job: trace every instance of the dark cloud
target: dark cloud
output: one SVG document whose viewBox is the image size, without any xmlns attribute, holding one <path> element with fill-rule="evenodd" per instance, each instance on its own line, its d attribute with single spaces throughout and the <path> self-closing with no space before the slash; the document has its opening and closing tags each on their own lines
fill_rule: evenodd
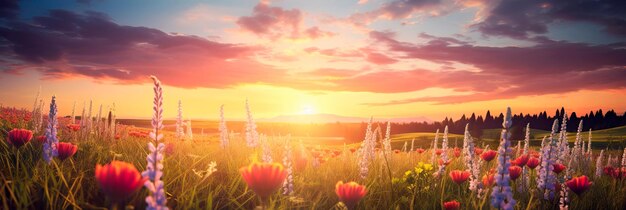
<svg viewBox="0 0 626 210">
<path fill-rule="evenodd" d="M 0 1 L 0 19 L 4 18 L 11 19 L 15 18 L 18 16 L 19 12 L 19 7 L 18 0 L 4 0 Z"/>
<path fill-rule="evenodd" d="M 595 45 L 553 41 L 545 38 L 537 39 L 538 44 L 526 47 L 488 47 L 471 45 L 451 38 L 428 36 L 421 37 L 431 39 L 422 44 L 417 44 L 395 41 L 393 32 L 370 32 L 370 37 L 380 44 L 381 43 L 388 47 L 391 52 L 403 54 L 403 59 L 421 59 L 445 63 L 459 63 L 477 67 L 480 71 L 441 71 L 437 73 L 419 75 L 430 78 L 429 87 L 437 87 L 448 88 L 469 94 L 457 96 L 424 97 L 370 104 L 368 105 L 389 105 L 418 102 L 451 103 L 462 103 L 466 102 L 513 98 L 521 96 L 563 93 L 581 90 L 597 90 L 626 88 L 626 50 L 623 42 L 609 45 Z M 404 91 L 425 89 L 420 80 L 419 84 L 407 85 L 414 87 Z"/>
<path fill-rule="evenodd" d="M 504 1 L 496 1 L 490 2 L 492 8 L 484 20 L 474 25 L 485 35 L 505 36 L 520 39 L 525 39 L 537 34 L 544 34 L 549 31 L 549 24 L 562 21 L 590 22 L 604 27 L 604 31 L 614 35 L 626 37 L 626 1 L 620 0 L 555 0 L 551 1 L 539 0 L 506 0 Z"/>
<path fill-rule="evenodd" d="M 13 21 L 0 28 L 0 40 L 6 48 L 0 51 L 3 58 L 11 58 L 6 61 L 16 67 L 5 71 L 14 73 L 29 69 L 40 71 L 47 77 L 58 78 L 82 76 L 98 79 L 109 78 L 123 83 L 144 82 L 148 75 L 158 75 L 165 84 L 183 87 L 228 87 L 242 83 L 272 83 L 279 82 L 286 76 L 286 72 L 258 62 L 250 57 L 260 50 L 259 48 L 234 44 L 221 43 L 194 36 L 168 34 L 153 28 L 127 26 L 116 24 L 104 14 L 92 12 L 82 14 L 61 10 L 51 10 L 49 15 L 35 17 L 32 22 Z"/>
</svg>

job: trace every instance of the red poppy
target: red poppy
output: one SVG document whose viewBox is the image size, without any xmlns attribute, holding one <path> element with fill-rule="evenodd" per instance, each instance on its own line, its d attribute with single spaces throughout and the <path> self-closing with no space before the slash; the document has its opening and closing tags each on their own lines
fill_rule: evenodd
<svg viewBox="0 0 626 210">
<path fill-rule="evenodd" d="M 454 154 L 455 157 L 460 157 L 461 153 L 461 151 L 456 149 L 455 147 Z"/>
<path fill-rule="evenodd" d="M 77 146 L 70 143 L 65 142 L 61 142 L 57 144 L 58 155 L 57 157 L 62 161 L 74 155 L 77 151 Z"/>
<path fill-rule="evenodd" d="M 263 200 L 267 198 L 281 187 L 283 182 L 287 175 L 287 173 L 284 169 L 283 165 L 279 163 L 266 163 L 254 162 L 248 166 L 240 168 L 240 172 L 244 180 L 251 189 Z"/>
<path fill-rule="evenodd" d="M 420 154 L 424 152 L 425 150 L 421 148 L 417 148 L 415 151 Z"/>
<path fill-rule="evenodd" d="M 354 153 L 354 151 L 355 153 L 357 149 L 355 148 L 350 148 L 350 152 Z"/>
<path fill-rule="evenodd" d="M 396 150 L 395 148 L 394 153 L 399 154 L 401 151 L 397 149 Z"/>
<path fill-rule="evenodd" d="M 443 151 L 442 149 L 437 149 L 435 152 L 435 154 L 439 156 L 440 155 L 444 152 Z"/>
<path fill-rule="evenodd" d="M 438 159 L 438 164 L 441 165 L 446 165 L 446 166 L 452 161 L 448 160 L 445 162 L 441 159 Z"/>
<path fill-rule="evenodd" d="M 449 175 L 454 182 L 460 185 L 461 184 L 467 180 L 470 176 L 470 172 L 466 171 L 456 170 L 452 170 Z"/>
<path fill-rule="evenodd" d="M 482 179 L 483 184 L 485 187 L 489 187 L 493 185 L 495 182 L 495 175 L 493 174 L 485 174 Z"/>
<path fill-rule="evenodd" d="M 120 161 L 112 161 L 112 162 L 103 166 L 97 164 L 96 166 L 95 173 L 96 179 L 102 191 L 114 201 L 120 201 L 128 197 L 143 186 L 146 181 L 132 164 Z"/>
<path fill-rule="evenodd" d="M 333 151 L 333 155 L 336 156 L 342 155 L 341 154 L 342 152 L 338 150 L 334 150 L 336 151 Z"/>
<path fill-rule="evenodd" d="M 520 166 L 510 166 L 509 169 L 509 173 L 511 180 L 516 180 L 521 175 L 522 169 Z"/>
<path fill-rule="evenodd" d="M 44 143 L 46 141 L 47 137 L 45 135 L 41 135 L 41 136 L 36 137 L 37 141 L 41 143 Z"/>
<path fill-rule="evenodd" d="M 494 159 L 497 153 L 496 151 L 492 150 L 486 150 L 488 151 L 484 151 L 481 155 L 481 158 L 486 161 L 490 161 Z"/>
<path fill-rule="evenodd" d="M 18 148 L 29 142 L 32 139 L 33 135 L 32 131 L 25 129 L 15 129 L 15 128 L 9 132 L 8 135 L 8 143 Z"/>
<path fill-rule="evenodd" d="M 556 163 L 558 164 L 554 164 L 553 166 L 554 167 L 553 169 L 553 173 L 554 171 L 557 175 L 558 174 L 567 168 L 566 167 L 566 166 L 562 164 Z"/>
<path fill-rule="evenodd" d="M 355 182 L 352 182 L 344 183 L 340 180 L 336 185 L 336 187 L 335 191 L 340 201 L 346 205 L 348 209 L 354 209 L 360 200 L 366 195 L 367 191 L 366 187 Z"/>
<path fill-rule="evenodd" d="M 530 157 L 527 162 L 526 165 L 527 166 L 532 170 L 536 168 L 539 165 L 540 161 L 539 159 L 534 157 Z"/>
<path fill-rule="evenodd" d="M 454 200 L 446 202 L 443 203 L 443 205 L 445 210 L 456 210 L 460 209 L 460 203 L 458 201 Z"/>
<path fill-rule="evenodd" d="M 592 184 L 593 183 L 589 181 L 588 177 L 583 175 L 584 176 L 576 177 L 575 177 L 568 181 L 566 181 L 566 184 L 569 188 L 571 190 L 579 196 L 588 189 Z"/>
<path fill-rule="evenodd" d="M 81 126 L 78 124 L 69 124 L 65 126 L 71 131 L 75 131 L 73 132 L 80 130 Z"/>
<path fill-rule="evenodd" d="M 481 155 L 483 153 L 483 149 L 481 148 L 475 148 L 474 151 L 476 155 Z"/>
<path fill-rule="evenodd" d="M 518 157 L 513 161 L 511 161 L 512 164 L 522 167 L 527 164 L 527 163 L 529 159 L 529 155 L 522 155 Z"/>
</svg>

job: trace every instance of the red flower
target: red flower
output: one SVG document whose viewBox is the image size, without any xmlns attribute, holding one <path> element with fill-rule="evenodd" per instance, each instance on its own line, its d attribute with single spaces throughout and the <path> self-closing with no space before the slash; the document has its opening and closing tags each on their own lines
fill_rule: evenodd
<svg viewBox="0 0 626 210">
<path fill-rule="evenodd" d="M 25 129 L 15 129 L 15 128 L 9 132 L 8 135 L 8 143 L 18 148 L 29 142 L 32 139 L 33 135 L 32 131 Z"/>
<path fill-rule="evenodd" d="M 447 166 L 451 161 L 452 160 L 447 160 L 445 163 L 442 159 L 438 159 L 438 164 L 441 165 L 446 165 Z"/>
<path fill-rule="evenodd" d="M 475 148 L 474 152 L 475 152 L 476 155 L 481 155 L 483 153 L 483 149 L 481 148 Z"/>
<path fill-rule="evenodd" d="M 421 148 L 417 148 L 415 151 L 420 154 L 424 152 L 425 150 Z"/>
<path fill-rule="evenodd" d="M 67 128 L 72 131 L 76 131 L 80 130 L 80 127 L 82 127 L 78 124 L 69 124 L 65 126 L 67 127 Z"/>
<path fill-rule="evenodd" d="M 579 196 L 588 189 L 592 184 L 593 183 L 589 181 L 588 177 L 583 175 L 584 176 L 576 177 L 575 177 L 568 181 L 566 181 L 566 184 L 569 188 L 571 190 Z"/>
<path fill-rule="evenodd" d="M 336 151 L 333 151 L 333 155 L 336 156 L 342 155 L 341 154 L 342 152 L 338 150 L 334 150 Z"/>
<path fill-rule="evenodd" d="M 492 186 L 495 182 L 495 179 L 494 174 L 485 174 L 482 179 L 483 185 L 487 187 L 488 187 Z"/>
<path fill-rule="evenodd" d="M 539 165 L 540 161 L 538 158 L 532 157 L 530 158 L 529 158 L 526 164 L 526 166 L 528 166 L 531 170 L 536 168 Z"/>
<path fill-rule="evenodd" d="M 520 166 L 510 166 L 509 169 L 509 173 L 511 180 L 515 180 L 521 175 L 522 169 Z"/>
<path fill-rule="evenodd" d="M 366 187 L 355 182 L 352 182 L 344 183 L 340 181 L 336 184 L 336 188 L 335 191 L 340 201 L 344 203 L 347 207 L 349 209 L 354 209 L 360 200 L 366 195 L 367 191 Z"/>
<path fill-rule="evenodd" d="M 626 177 L 626 167 L 616 168 L 610 167 L 612 166 L 608 166 L 604 168 L 604 173 L 616 179 L 620 179 Z"/>
<path fill-rule="evenodd" d="M 142 177 L 136 168 L 132 164 L 120 161 L 112 161 L 112 162 L 103 166 L 96 164 L 95 176 L 101 190 L 114 201 L 120 201 L 130 196 L 134 192 L 142 187 L 146 179 Z"/>
<path fill-rule="evenodd" d="M 558 164 L 554 164 L 553 166 L 554 167 L 553 169 L 553 173 L 554 171 L 557 175 L 558 174 L 567 168 L 566 167 L 566 166 L 562 164 L 556 163 Z"/>
<path fill-rule="evenodd" d="M 439 156 L 440 155 L 444 152 L 443 151 L 442 149 L 438 149 L 434 152 L 437 153 L 435 154 Z"/>
<path fill-rule="evenodd" d="M 486 150 L 488 151 L 484 151 L 481 155 L 481 158 L 486 161 L 490 161 L 494 159 L 497 153 L 496 151 L 492 150 Z"/>
<path fill-rule="evenodd" d="M 401 151 L 397 149 L 396 150 L 395 148 L 394 153 L 399 154 Z"/>
<path fill-rule="evenodd" d="M 454 182 L 460 185 L 461 184 L 466 181 L 469 177 L 470 176 L 470 172 L 466 171 L 456 170 L 452 170 L 449 175 Z"/>
<path fill-rule="evenodd" d="M 443 205 L 445 210 L 456 210 L 460 209 L 460 203 L 458 201 L 454 200 L 446 202 L 443 203 Z"/>
<path fill-rule="evenodd" d="M 57 157 L 62 161 L 74 155 L 77 151 L 77 146 L 70 143 L 62 142 L 61 142 L 57 144 L 58 155 Z"/>
<path fill-rule="evenodd" d="M 167 143 L 166 145 L 165 143 L 164 153 L 169 156 L 170 155 L 172 155 L 174 153 L 175 149 L 176 146 L 172 143 Z"/>
<path fill-rule="evenodd" d="M 350 152 L 354 153 L 354 151 L 355 153 L 357 149 L 355 148 L 350 148 Z"/>
<path fill-rule="evenodd" d="M 605 172 L 602 174 L 612 176 L 613 172 L 615 169 L 611 166 L 607 166 L 603 168 L 603 172 Z"/>
<path fill-rule="evenodd" d="M 280 188 L 283 182 L 287 175 L 287 173 L 284 169 L 283 165 L 279 163 L 266 163 L 254 162 L 248 166 L 240 168 L 240 172 L 244 180 L 251 189 L 263 200 L 264 200 Z"/>
<path fill-rule="evenodd" d="M 455 158 L 456 157 L 460 157 L 461 153 L 461 151 L 459 149 L 455 148 L 454 153 Z"/>
<path fill-rule="evenodd" d="M 512 160 L 512 164 L 515 163 L 514 165 L 516 165 L 522 167 L 527 164 L 527 163 L 529 159 L 529 155 L 522 155 L 520 156 L 513 161 Z"/>
<path fill-rule="evenodd" d="M 41 135 L 41 136 L 36 137 L 37 141 L 41 143 L 44 143 L 46 141 L 47 137 L 45 135 Z"/>
</svg>

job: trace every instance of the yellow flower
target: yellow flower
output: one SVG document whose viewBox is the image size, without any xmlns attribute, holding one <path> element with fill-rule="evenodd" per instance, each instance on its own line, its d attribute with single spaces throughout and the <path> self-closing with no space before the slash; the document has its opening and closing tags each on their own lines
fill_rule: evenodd
<svg viewBox="0 0 626 210">
<path fill-rule="evenodd" d="M 424 167 L 423 168 L 427 171 L 433 170 L 433 168 L 432 164 L 424 164 Z"/>
<path fill-rule="evenodd" d="M 415 171 L 417 175 L 418 173 L 418 175 L 422 173 L 424 170 L 425 169 L 420 168 L 416 168 Z"/>
</svg>

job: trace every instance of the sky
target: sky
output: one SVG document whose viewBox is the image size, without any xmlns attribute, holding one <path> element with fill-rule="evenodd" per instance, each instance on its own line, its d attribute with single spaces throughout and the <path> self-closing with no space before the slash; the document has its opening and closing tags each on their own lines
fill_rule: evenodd
<svg viewBox="0 0 626 210">
<path fill-rule="evenodd" d="M 623 0 L 337 0 L 287 0 L 147 1 L 99 0 L 19 1 L 9 0 L 0 2 L 0 105 L 31 108 L 38 90 L 47 102 L 53 94 L 57 96 L 61 114 L 69 115 L 72 109 L 80 110 L 92 101 L 95 110 L 101 104 L 106 111 L 114 106 L 119 118 L 151 118 L 152 96 L 150 74 L 158 77 L 165 86 L 165 115 L 172 119 L 176 114 L 178 100 L 182 101 L 185 117 L 196 119 L 216 119 L 219 115 L 219 106 L 224 104 L 226 118 L 241 119 L 245 117 L 245 99 L 249 100 L 254 117 L 271 118 L 275 116 L 324 113 L 345 116 L 387 118 L 422 117 L 434 120 L 474 113 L 482 115 L 488 110 L 498 113 L 510 106 L 515 113 L 536 113 L 546 110 L 551 113 L 558 108 L 584 113 L 597 109 L 615 109 L 619 114 L 626 110 L 626 4 Z"/>
</svg>

